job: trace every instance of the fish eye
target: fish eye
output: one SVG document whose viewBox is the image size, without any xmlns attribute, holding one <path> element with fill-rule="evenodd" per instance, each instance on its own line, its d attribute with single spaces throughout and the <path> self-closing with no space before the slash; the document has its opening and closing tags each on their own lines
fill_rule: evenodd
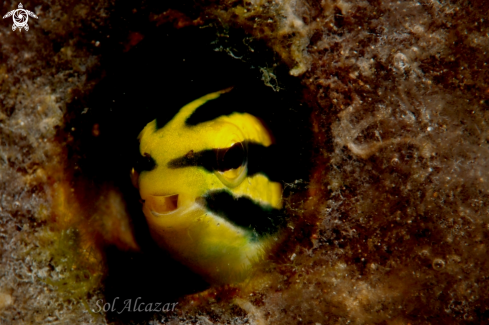
<svg viewBox="0 0 489 325">
<path fill-rule="evenodd" d="M 217 149 L 217 169 L 222 172 L 232 169 L 236 169 L 240 167 L 244 163 L 246 158 L 245 155 L 245 150 L 244 146 L 242 142 L 239 142 L 232 145 L 231 147 L 222 149 Z"/>
<path fill-rule="evenodd" d="M 216 150 L 217 165 L 216 174 L 223 184 L 229 187 L 236 187 L 241 183 L 246 176 L 247 172 L 247 154 L 246 145 L 242 142 L 238 142 L 229 147 Z"/>
</svg>

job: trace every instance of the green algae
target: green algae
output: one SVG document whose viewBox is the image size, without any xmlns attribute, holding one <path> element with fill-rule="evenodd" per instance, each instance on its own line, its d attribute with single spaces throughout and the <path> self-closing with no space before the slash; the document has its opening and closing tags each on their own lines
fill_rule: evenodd
<svg viewBox="0 0 489 325">
<path fill-rule="evenodd" d="M 73 228 L 58 232 L 51 232 L 49 235 L 51 242 L 45 249 L 51 257 L 50 263 L 58 272 L 55 277 L 42 279 L 45 283 L 52 286 L 66 298 L 82 302 L 86 309 L 92 314 L 94 314 L 88 304 L 88 297 L 101 287 L 102 273 L 98 270 L 93 270 L 93 260 L 97 254 L 93 248 L 82 248 L 81 233 L 77 229 Z"/>
</svg>

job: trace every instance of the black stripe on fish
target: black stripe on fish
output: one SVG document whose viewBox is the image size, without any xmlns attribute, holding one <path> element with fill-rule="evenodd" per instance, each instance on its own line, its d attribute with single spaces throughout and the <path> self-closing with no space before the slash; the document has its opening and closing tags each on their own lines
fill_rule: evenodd
<svg viewBox="0 0 489 325">
<path fill-rule="evenodd" d="M 221 116 L 226 116 L 238 111 L 245 111 L 246 107 L 240 107 L 240 101 L 237 101 L 236 97 L 233 91 L 221 94 L 218 98 L 213 99 L 206 102 L 197 108 L 187 119 L 185 123 L 189 126 L 194 126 L 204 122 L 210 121 L 215 119 Z"/>
<path fill-rule="evenodd" d="M 198 152 L 190 151 L 183 157 L 176 158 L 170 161 L 167 166 L 172 169 L 190 167 L 201 167 L 210 172 L 219 171 L 223 171 L 238 167 L 247 162 L 248 176 L 252 176 L 256 174 L 262 174 L 272 181 L 280 181 L 281 177 L 284 172 L 283 168 L 286 167 L 280 158 L 281 151 L 275 144 L 267 147 L 253 142 L 244 141 L 243 143 L 237 143 L 229 148 L 203 150 Z"/>
<path fill-rule="evenodd" d="M 229 192 L 225 190 L 220 190 L 216 191 L 210 191 L 196 201 L 210 212 L 225 219 L 235 225 L 253 232 L 253 238 L 257 239 L 261 236 L 274 233 L 278 231 L 280 227 L 284 226 L 286 219 L 282 210 L 276 209 L 269 206 L 256 203 L 251 199 L 247 197 L 235 197 Z"/>
<path fill-rule="evenodd" d="M 138 155 L 134 164 L 134 169 L 139 173 L 142 171 L 149 171 L 153 170 L 156 166 L 156 163 L 154 159 L 147 153 L 143 154 L 145 155 Z"/>
</svg>

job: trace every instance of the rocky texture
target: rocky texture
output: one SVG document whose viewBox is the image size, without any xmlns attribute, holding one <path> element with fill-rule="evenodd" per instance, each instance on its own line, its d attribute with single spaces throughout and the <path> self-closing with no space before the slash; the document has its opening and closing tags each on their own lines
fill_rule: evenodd
<svg viewBox="0 0 489 325">
<path fill-rule="evenodd" d="M 81 301 L 68 301 L 54 288 L 45 284 L 48 279 L 58 281 L 63 278 L 66 265 L 54 263 L 51 248 L 58 235 L 50 235 L 50 186 L 53 182 L 52 170 L 62 168 L 64 164 L 60 143 L 53 142 L 58 128 L 62 125 L 67 102 L 71 100 L 70 89 L 76 86 L 90 87 L 87 83 L 87 73 L 99 63 L 95 54 L 80 49 L 78 45 L 83 42 L 78 31 L 73 28 L 80 21 L 90 20 L 95 24 L 100 23 L 98 11 L 91 12 L 89 6 L 69 4 L 65 5 L 38 2 L 24 4 L 26 9 L 34 11 L 41 19 L 29 19 L 30 28 L 28 32 L 12 32 L 12 18 L 3 20 L 0 30 L 0 61 L 1 79 L 0 134 L 1 151 L 0 175 L 1 201 L 0 205 L 1 225 L 1 267 L 0 290 L 1 322 L 7 324 L 29 324 L 65 322 L 93 322 L 93 317 L 86 313 Z M 18 6 L 13 1 L 2 6 L 3 15 Z"/>
<path fill-rule="evenodd" d="M 178 312 L 145 317 L 143 322 L 182 324 L 208 323 L 305 324 L 439 324 L 486 323 L 489 316 L 489 293 L 487 251 L 489 226 L 488 209 L 488 136 L 489 70 L 488 66 L 489 24 L 484 1 L 300 1 L 204 2 L 195 7 L 184 3 L 163 5 L 144 3 L 130 7 L 119 5 L 24 3 L 41 18 L 31 23 L 29 32 L 13 33 L 5 19 L 1 29 L 1 125 L 1 242 L 2 248 L 0 297 L 1 319 L 7 323 L 88 323 L 107 322 L 88 313 L 83 304 L 88 296 L 92 307 L 102 283 L 92 277 L 105 269 L 93 266 L 103 260 L 104 242 L 131 247 L 131 238 L 120 235 L 127 222 L 119 190 L 109 183 L 100 193 L 111 196 L 109 208 L 95 204 L 95 210 L 114 217 L 97 219 L 96 224 L 118 229 L 113 236 L 103 236 L 82 222 L 86 216 L 77 209 L 63 220 L 57 200 L 60 193 L 79 202 L 83 192 L 92 190 L 91 179 L 99 177 L 82 168 L 78 173 L 74 165 L 88 148 L 77 142 L 77 127 L 84 127 L 95 137 L 104 130 L 83 121 L 84 101 L 105 71 L 99 64 L 128 52 L 157 25 L 172 23 L 177 29 L 217 21 L 243 30 L 266 43 L 302 84 L 305 103 L 314 109 L 311 120 L 315 147 L 307 199 L 301 204 L 303 192 L 289 198 L 291 219 L 287 234 L 290 240 L 278 250 L 271 263 L 246 284 L 236 288 L 219 288 L 181 299 Z M 82 285 L 71 287 L 71 300 L 55 286 L 63 279 L 81 279 Z M 263 79 L 277 88 L 283 80 L 263 62 Z M 102 252 L 92 260 L 78 258 L 90 242 Z M 220 49 L 231 54 L 242 39 L 232 39 Z M 79 278 L 73 266 L 90 271 L 91 276 Z M 74 194 L 69 194 L 73 180 L 84 180 Z M 244 47 L 241 53 L 252 58 L 253 47 Z M 59 250 L 58 243 L 68 243 L 68 251 Z M 73 251 L 73 259 L 59 257 Z M 17 7 L 12 2 L 5 11 Z"/>
</svg>

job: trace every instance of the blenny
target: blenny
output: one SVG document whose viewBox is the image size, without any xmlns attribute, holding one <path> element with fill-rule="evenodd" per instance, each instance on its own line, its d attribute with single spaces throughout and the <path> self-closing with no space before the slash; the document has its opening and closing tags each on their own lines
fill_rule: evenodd
<svg viewBox="0 0 489 325">
<path fill-rule="evenodd" d="M 146 125 L 139 136 L 139 151 L 141 156 L 131 175 L 134 184 L 139 190 L 143 205 L 143 209 L 152 237 L 159 246 L 171 253 L 174 258 L 190 268 L 211 283 L 231 283 L 241 281 L 247 277 L 255 264 L 265 258 L 269 248 L 276 242 L 285 220 L 282 211 L 282 185 L 272 179 L 274 150 L 273 137 L 260 119 L 248 113 L 232 112 L 232 88 L 206 95 L 183 106 L 172 119 L 161 126 L 156 119 Z"/>
</svg>

